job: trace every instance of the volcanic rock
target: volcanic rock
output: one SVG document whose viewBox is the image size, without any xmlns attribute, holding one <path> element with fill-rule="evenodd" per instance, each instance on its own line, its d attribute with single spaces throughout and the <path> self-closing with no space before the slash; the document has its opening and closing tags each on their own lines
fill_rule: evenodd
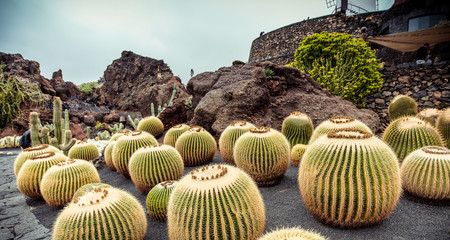
<svg viewBox="0 0 450 240">
<path fill-rule="evenodd" d="M 214 72 L 202 73 L 190 79 L 187 85 L 188 93 L 193 95 L 193 104 L 195 108 L 193 119 L 188 124 L 193 125 L 200 125 L 218 137 L 222 132 L 232 121 L 239 120 L 248 121 L 258 126 L 267 126 L 280 130 L 282 122 L 291 112 L 298 110 L 308 115 L 316 126 L 323 121 L 338 115 L 354 117 L 364 122 L 377 134 L 382 130 L 378 115 L 373 111 L 365 109 L 359 109 L 350 102 L 332 95 L 328 90 L 324 89 L 308 75 L 294 68 L 277 65 L 268 62 L 253 64 L 244 64 L 240 62 L 234 62 L 232 67 L 224 67 Z M 266 75 L 265 69 L 271 69 L 274 75 Z"/>
<path fill-rule="evenodd" d="M 65 82 L 63 79 L 62 71 L 61 69 L 53 73 L 52 78 L 50 82 L 52 86 L 55 90 L 56 92 L 56 96 L 59 96 L 63 101 L 67 101 L 70 99 L 75 99 L 81 92 L 77 86 L 74 83 L 70 82 Z"/>
<path fill-rule="evenodd" d="M 120 116 L 121 115 L 117 114 L 114 110 L 109 113 L 109 114 L 104 116 L 104 122 L 109 124 L 115 122 L 119 122 Z"/>
</svg>

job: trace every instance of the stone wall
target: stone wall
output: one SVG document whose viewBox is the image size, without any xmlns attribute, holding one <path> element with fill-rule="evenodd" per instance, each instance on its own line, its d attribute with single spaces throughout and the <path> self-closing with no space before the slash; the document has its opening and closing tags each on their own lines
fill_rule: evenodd
<svg viewBox="0 0 450 240">
<path fill-rule="evenodd" d="M 367 108 L 372 110 L 378 113 L 383 124 L 388 124 L 389 122 L 388 112 L 387 108 L 392 98 L 400 94 L 411 96 L 418 104 L 419 111 L 425 108 L 435 108 L 442 109 L 450 107 L 450 86 L 449 82 L 450 76 L 450 65 L 434 66 L 410 69 L 412 68 L 407 64 L 402 64 L 395 67 L 381 69 L 382 76 L 384 83 L 380 93 L 373 95 L 368 101 Z"/>
</svg>

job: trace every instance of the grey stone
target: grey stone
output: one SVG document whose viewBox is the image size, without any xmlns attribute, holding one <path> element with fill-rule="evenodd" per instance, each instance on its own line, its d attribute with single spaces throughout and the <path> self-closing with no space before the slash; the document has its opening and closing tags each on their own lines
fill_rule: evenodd
<svg viewBox="0 0 450 240">
<path fill-rule="evenodd" d="M 422 90 L 423 91 L 418 91 L 417 93 L 413 94 L 413 98 L 418 99 L 424 97 L 428 95 L 426 91 Z"/>
</svg>

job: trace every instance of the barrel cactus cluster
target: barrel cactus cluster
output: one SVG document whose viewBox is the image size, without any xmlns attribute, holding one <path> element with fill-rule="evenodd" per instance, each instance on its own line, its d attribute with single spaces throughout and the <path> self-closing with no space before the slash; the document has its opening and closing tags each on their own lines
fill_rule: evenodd
<svg viewBox="0 0 450 240">
<path fill-rule="evenodd" d="M 290 144 L 291 148 L 298 144 L 308 144 L 314 129 L 313 124 L 309 116 L 299 111 L 294 111 L 286 118 L 284 120 L 282 124 L 282 130 L 281 132 L 285 135 L 288 140 Z"/>
<path fill-rule="evenodd" d="M 163 140 L 164 144 L 171 145 L 169 146 L 175 147 L 175 144 L 178 138 L 181 134 L 185 132 L 190 128 L 188 125 L 184 124 L 178 124 L 169 129 L 165 135 Z"/>
<path fill-rule="evenodd" d="M 243 121 L 234 121 L 223 131 L 219 139 L 219 146 L 220 152 L 224 161 L 229 164 L 235 165 L 235 162 L 233 154 L 234 146 L 238 138 L 243 134 L 255 128 L 253 124 Z"/>
<path fill-rule="evenodd" d="M 143 118 L 139 123 L 136 130 L 144 131 L 156 137 L 160 136 L 164 131 L 164 125 L 160 119 L 156 117 L 152 116 L 150 116 Z"/>
<path fill-rule="evenodd" d="M 163 222 L 167 220 L 167 210 L 169 198 L 173 190 L 177 183 L 177 181 L 173 181 L 169 180 L 170 181 L 165 181 L 158 184 L 151 189 L 148 194 L 146 200 L 146 204 L 148 212 L 150 217 L 158 221 Z"/>
<path fill-rule="evenodd" d="M 57 148 L 53 146 L 46 144 L 40 144 L 25 149 L 20 153 L 17 156 L 14 163 L 14 171 L 16 178 L 18 174 L 18 173 L 25 161 L 34 156 L 47 152 L 54 152 L 61 153 L 61 151 Z"/>
<path fill-rule="evenodd" d="M 77 159 L 82 159 L 87 161 L 91 161 L 99 157 L 99 153 L 98 149 L 93 143 L 85 141 L 77 141 L 70 149 L 68 153 L 68 157 L 70 158 Z"/>
<path fill-rule="evenodd" d="M 415 100 L 412 98 L 408 96 L 404 95 L 398 95 L 392 99 L 388 107 L 388 114 L 391 121 L 392 121 L 399 118 L 407 116 L 416 116 L 418 112 L 417 104 Z"/>
<path fill-rule="evenodd" d="M 213 136 L 207 131 L 203 128 L 199 126 L 189 127 L 189 130 L 180 135 L 176 142 L 175 147 L 177 151 L 181 154 L 185 166 L 195 166 L 204 165 L 212 162 L 214 156 L 217 148 L 217 144 Z"/>
<path fill-rule="evenodd" d="M 345 116 L 337 116 L 329 119 L 321 123 L 315 128 L 310 140 L 309 143 L 313 142 L 320 137 L 325 135 L 330 132 L 334 130 L 345 128 L 353 128 L 358 129 L 372 133 L 371 129 L 368 126 L 362 122 L 354 118 Z"/>
</svg>

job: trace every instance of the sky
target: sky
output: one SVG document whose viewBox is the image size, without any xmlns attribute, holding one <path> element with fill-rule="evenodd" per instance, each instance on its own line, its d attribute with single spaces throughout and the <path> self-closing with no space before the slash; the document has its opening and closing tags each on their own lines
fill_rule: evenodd
<svg viewBox="0 0 450 240">
<path fill-rule="evenodd" d="M 20 53 L 25 59 L 39 61 L 42 75 L 47 78 L 51 78 L 53 72 L 62 69 L 64 80 L 73 82 L 78 85 L 82 83 L 97 81 L 109 65 L 116 59 L 120 58 L 122 51 L 127 50 L 140 55 L 162 60 L 169 65 L 175 76 L 179 76 L 184 84 L 189 81 L 191 68 L 198 74 L 207 71 L 214 71 L 223 66 L 230 66 L 234 60 L 248 61 L 252 41 L 258 37 L 261 31 L 269 32 L 284 26 L 307 19 L 330 14 L 334 9 L 326 8 L 326 0 L 228 0 L 224 1 L 210 0 L 76 0 L 0 0 L 0 52 L 11 53 Z M 380 0 L 380 6 L 385 8 L 392 5 L 393 0 Z"/>
</svg>

